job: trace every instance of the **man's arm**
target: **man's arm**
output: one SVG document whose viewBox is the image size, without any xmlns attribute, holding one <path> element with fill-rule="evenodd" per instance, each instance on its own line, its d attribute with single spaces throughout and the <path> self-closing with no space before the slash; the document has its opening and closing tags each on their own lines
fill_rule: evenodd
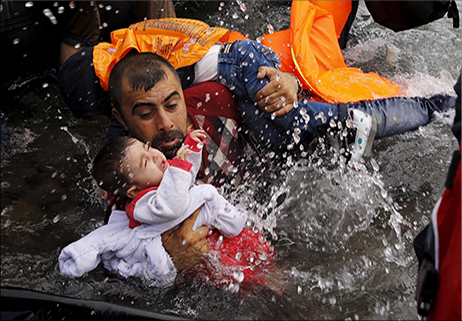
<svg viewBox="0 0 462 321">
<path fill-rule="evenodd" d="M 271 67 L 260 67 L 257 77 L 259 79 L 266 77 L 271 81 L 257 93 L 255 98 L 257 99 L 259 106 L 269 113 L 275 113 L 275 116 L 280 116 L 286 114 L 293 108 L 293 104 L 295 100 L 298 100 L 298 96 L 299 86 L 295 76 L 289 73 L 280 71 Z"/>
<path fill-rule="evenodd" d="M 179 271 L 192 266 L 202 261 L 205 253 L 208 253 L 208 244 L 205 237 L 208 235 L 209 229 L 205 226 L 200 227 L 196 231 L 192 231 L 193 226 L 198 215 L 202 207 L 200 207 L 175 230 L 173 228 L 167 231 L 162 234 L 162 241 L 164 248 L 170 255 L 178 271 Z"/>
</svg>

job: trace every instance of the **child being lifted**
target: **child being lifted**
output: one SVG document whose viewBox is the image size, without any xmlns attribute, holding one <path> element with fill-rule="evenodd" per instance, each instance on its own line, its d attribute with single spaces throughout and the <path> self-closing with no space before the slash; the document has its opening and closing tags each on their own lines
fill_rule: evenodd
<svg viewBox="0 0 462 321">
<path fill-rule="evenodd" d="M 272 250 L 265 238 L 251 229 L 243 230 L 247 221 L 247 215 L 233 206 L 222 197 L 213 186 L 208 184 L 194 185 L 195 178 L 200 166 L 205 134 L 202 130 L 191 130 L 183 145 L 178 151 L 176 157 L 169 161 L 162 152 L 133 138 L 121 137 L 104 146 L 95 158 L 93 165 L 93 174 L 99 186 L 106 191 L 121 195 L 126 194 L 131 200 L 125 211 L 113 211 L 108 223 L 63 249 L 59 258 L 61 273 L 66 276 L 76 277 L 92 270 L 102 261 L 107 269 L 117 272 L 124 277 L 135 276 L 143 278 L 149 285 L 164 286 L 172 284 L 177 272 L 171 258 L 162 246 L 161 234 L 166 231 L 180 224 L 199 208 L 201 208 L 192 230 L 205 226 L 216 229 L 225 237 L 210 237 L 216 249 L 221 246 L 219 254 L 220 260 L 225 266 L 232 267 L 228 274 L 233 275 L 237 268 L 245 278 L 252 278 L 256 270 L 245 268 L 258 256 L 267 258 L 267 262 L 262 262 L 260 269 L 273 264 Z M 257 278 L 260 285 L 265 282 Z M 239 283 L 243 281 L 239 276 Z M 237 239 L 231 238 L 239 235 Z"/>
</svg>

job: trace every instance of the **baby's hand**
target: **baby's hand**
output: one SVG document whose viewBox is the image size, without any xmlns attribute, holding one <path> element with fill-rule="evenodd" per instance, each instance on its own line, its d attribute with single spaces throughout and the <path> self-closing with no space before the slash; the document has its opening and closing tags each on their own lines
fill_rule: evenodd
<svg viewBox="0 0 462 321">
<path fill-rule="evenodd" d="M 192 139 L 198 143 L 203 141 L 206 138 L 205 131 L 201 129 L 199 129 L 191 131 L 189 135 L 190 135 Z"/>
<path fill-rule="evenodd" d="M 177 151 L 176 158 L 178 158 L 182 160 L 186 160 L 186 156 L 191 154 L 192 152 L 189 150 L 188 145 L 184 145 Z"/>
</svg>

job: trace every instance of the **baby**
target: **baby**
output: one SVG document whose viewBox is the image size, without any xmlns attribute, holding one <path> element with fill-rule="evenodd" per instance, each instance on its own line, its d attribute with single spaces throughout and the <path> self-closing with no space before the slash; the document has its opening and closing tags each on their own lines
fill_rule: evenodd
<svg viewBox="0 0 462 321">
<path fill-rule="evenodd" d="M 144 223 L 158 226 L 159 234 L 181 223 L 203 204 L 202 210 L 196 221 L 195 228 L 205 225 L 219 229 L 224 236 L 231 237 L 239 234 L 246 221 L 246 217 L 224 199 L 212 185 L 207 184 L 194 186 L 195 178 L 200 168 L 205 133 L 201 130 L 192 130 L 188 135 L 183 145 L 178 151 L 176 157 L 169 162 L 163 153 L 133 138 L 122 138 L 107 146 L 96 156 L 94 163 L 94 176 L 100 187 L 109 192 L 117 194 L 124 194 L 132 200 L 126 207 L 127 215 L 130 221 L 130 229 Z"/>
<path fill-rule="evenodd" d="M 254 262 L 250 256 L 265 253 L 268 260 L 272 260 L 272 251 L 266 240 L 250 229 L 242 232 L 247 220 L 246 215 L 238 210 L 223 198 L 211 184 L 195 185 L 193 183 L 201 162 L 201 156 L 205 135 L 202 130 L 194 130 L 189 133 L 183 145 L 178 151 L 176 157 L 170 161 L 158 150 L 133 138 L 118 138 L 104 147 L 95 158 L 93 166 L 94 176 L 99 186 L 106 191 L 117 194 L 125 194 L 132 200 L 126 207 L 126 211 L 113 211 L 108 224 L 94 231 L 80 240 L 64 248 L 59 258 L 61 273 L 68 276 L 80 276 L 94 269 L 102 261 L 107 269 L 116 271 L 123 276 L 139 276 L 147 280 L 150 285 L 164 286 L 172 283 L 176 276 L 176 270 L 170 257 L 162 245 L 161 234 L 184 221 L 196 210 L 201 207 L 192 230 L 204 225 L 217 230 L 227 238 L 240 235 L 242 242 L 230 243 L 225 240 L 215 241 L 214 248 L 218 248 L 223 243 L 222 249 L 228 249 L 229 253 L 220 253 L 222 258 L 227 257 L 232 258 L 221 261 L 226 265 L 234 265 L 245 270 L 248 262 Z M 241 244 L 236 247 L 231 244 Z"/>
</svg>

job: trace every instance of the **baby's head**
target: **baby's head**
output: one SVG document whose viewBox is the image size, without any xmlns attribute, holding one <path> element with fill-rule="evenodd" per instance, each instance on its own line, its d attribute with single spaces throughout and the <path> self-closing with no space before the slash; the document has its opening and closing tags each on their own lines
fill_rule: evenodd
<svg viewBox="0 0 462 321">
<path fill-rule="evenodd" d="M 169 165 L 165 156 L 162 152 L 149 146 L 134 138 L 120 137 L 105 145 L 96 156 L 93 162 L 93 176 L 100 187 L 106 191 L 118 195 L 126 195 L 130 198 L 134 198 L 139 192 L 147 188 L 159 185 L 162 180 L 165 171 Z"/>
</svg>

